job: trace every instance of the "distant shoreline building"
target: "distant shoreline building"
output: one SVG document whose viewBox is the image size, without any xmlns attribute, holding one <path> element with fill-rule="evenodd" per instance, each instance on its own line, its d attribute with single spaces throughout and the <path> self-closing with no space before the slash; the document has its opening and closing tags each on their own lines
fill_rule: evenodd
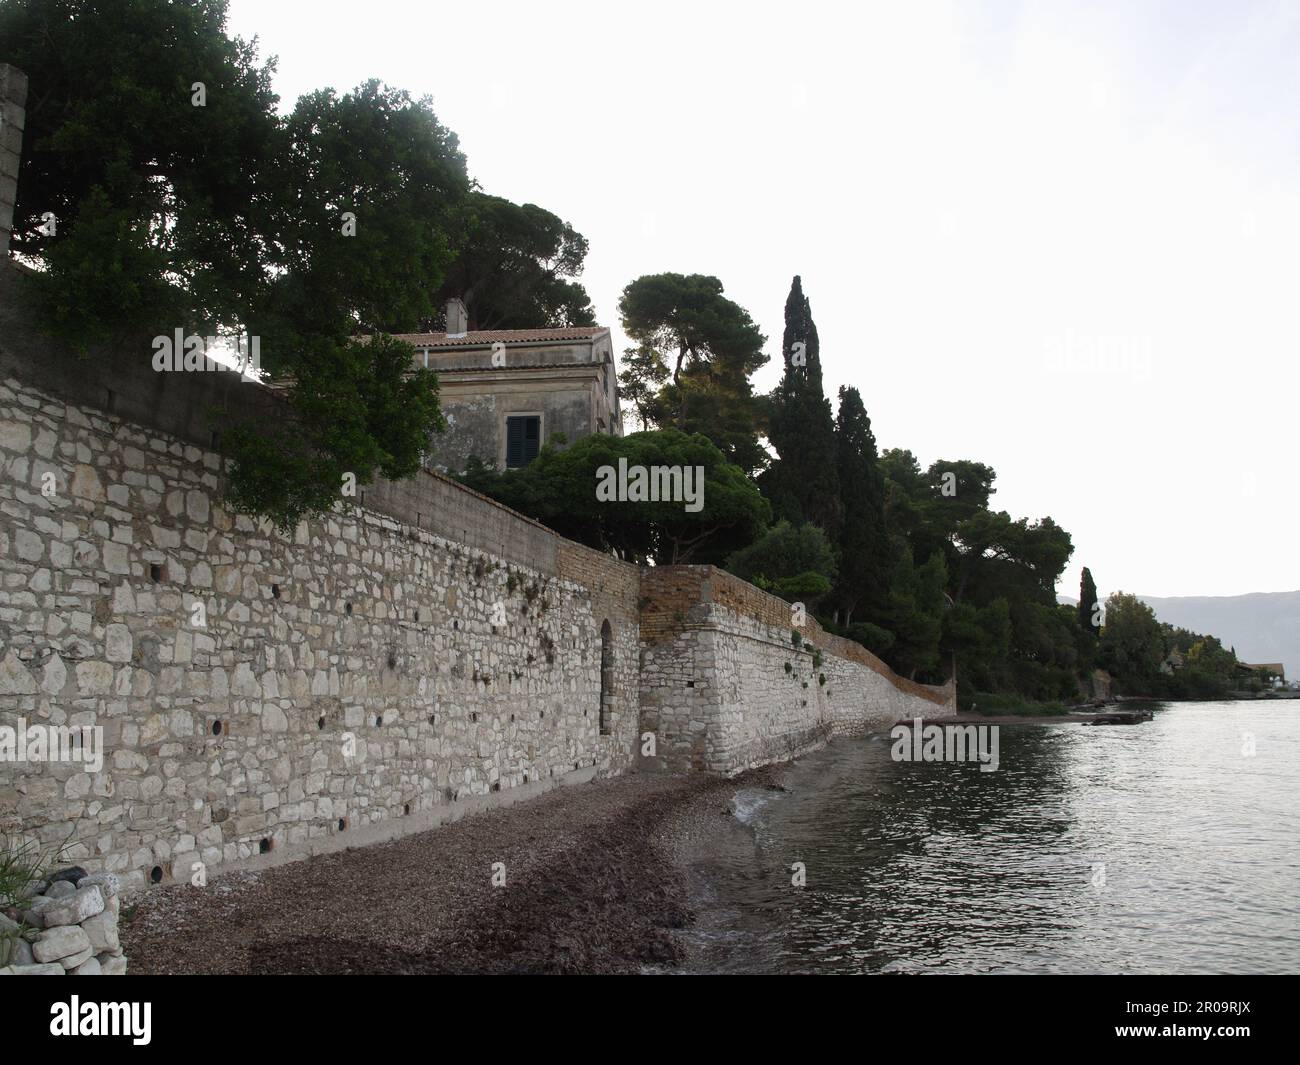
<svg viewBox="0 0 1300 1065">
<path fill-rule="evenodd" d="M 1238 669 L 1259 674 L 1265 677 L 1272 676 L 1272 684 L 1274 688 L 1286 688 L 1285 668 L 1283 663 L 1254 663 L 1238 662 Z"/>
</svg>

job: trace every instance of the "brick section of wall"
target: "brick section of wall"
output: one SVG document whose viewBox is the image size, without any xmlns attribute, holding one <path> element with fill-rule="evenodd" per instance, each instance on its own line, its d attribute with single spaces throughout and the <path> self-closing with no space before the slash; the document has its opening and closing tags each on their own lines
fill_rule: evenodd
<svg viewBox="0 0 1300 1065">
<path fill-rule="evenodd" d="M 14 207 L 16 202 L 16 188 L 25 122 L 25 106 L 29 79 L 24 73 L 7 64 L 0 63 L 0 260 L 6 259 L 8 255 Z"/>
</svg>

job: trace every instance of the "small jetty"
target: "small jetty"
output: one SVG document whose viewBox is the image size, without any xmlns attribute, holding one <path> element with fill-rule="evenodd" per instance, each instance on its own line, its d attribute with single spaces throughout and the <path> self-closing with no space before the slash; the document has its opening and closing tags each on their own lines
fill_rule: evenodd
<svg viewBox="0 0 1300 1065">
<path fill-rule="evenodd" d="M 1095 725 L 1132 725 L 1153 719 L 1153 712 L 1149 707 L 1140 708 L 1091 710 L 1076 708 L 1067 713 L 1046 715 L 987 715 L 976 713 L 965 713 L 947 717 L 921 719 L 922 728 L 929 725 L 1040 725 L 1044 726 L 1070 724 Z M 914 724 L 913 719 L 901 719 L 895 725 L 910 726 Z"/>
<path fill-rule="evenodd" d="M 1151 720 L 1153 716 L 1151 709 L 1138 709 L 1111 711 L 1078 716 L 1085 716 L 1091 719 L 1083 722 L 1084 724 L 1097 725 L 1129 725 Z"/>
</svg>

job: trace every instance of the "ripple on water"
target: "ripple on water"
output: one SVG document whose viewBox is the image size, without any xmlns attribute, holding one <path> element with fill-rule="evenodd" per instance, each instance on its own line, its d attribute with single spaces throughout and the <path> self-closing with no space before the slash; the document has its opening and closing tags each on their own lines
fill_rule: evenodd
<svg viewBox="0 0 1300 1065">
<path fill-rule="evenodd" d="M 696 931 L 699 969 L 711 971 L 813 972 L 1293 972 L 1300 968 L 1300 906 L 1293 891 L 1300 868 L 1295 796 L 1300 790 L 1300 716 L 1283 704 L 1166 704 L 1150 723 L 1124 728 L 1012 726 L 1001 729 L 999 771 L 981 774 L 974 765 L 894 763 L 881 736 L 839 741 L 797 762 L 788 772 L 789 793 L 742 787 L 732 802 L 738 828 L 693 870 L 700 919 Z M 791 865 L 806 866 L 807 887 L 793 887 Z M 1254 735 L 1256 755 L 1243 755 L 1242 733 Z"/>
</svg>

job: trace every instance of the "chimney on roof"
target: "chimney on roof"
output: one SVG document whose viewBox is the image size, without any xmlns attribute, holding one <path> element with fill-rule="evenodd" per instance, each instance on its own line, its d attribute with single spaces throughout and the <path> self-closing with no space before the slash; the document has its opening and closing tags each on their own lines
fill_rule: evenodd
<svg viewBox="0 0 1300 1065">
<path fill-rule="evenodd" d="M 468 316 L 466 308 L 460 297 L 453 297 L 446 302 L 446 334 L 450 337 L 462 337 L 466 335 L 468 326 Z"/>
</svg>

